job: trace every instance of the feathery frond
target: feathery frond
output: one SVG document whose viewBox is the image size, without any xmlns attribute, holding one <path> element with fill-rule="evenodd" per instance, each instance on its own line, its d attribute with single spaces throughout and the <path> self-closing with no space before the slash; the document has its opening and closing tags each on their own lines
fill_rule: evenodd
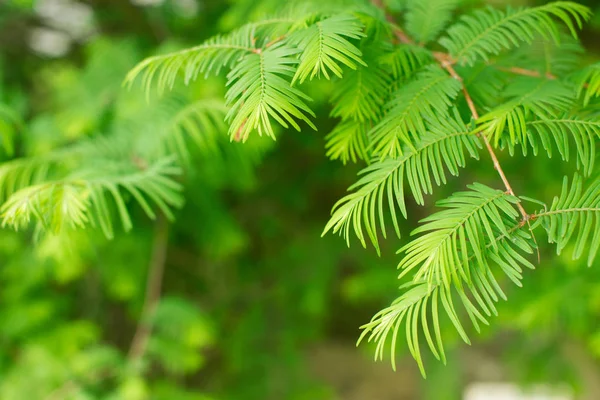
<svg viewBox="0 0 600 400">
<path fill-rule="evenodd" d="M 472 66 L 461 67 L 457 66 L 456 69 L 459 75 L 465 77 L 463 83 L 475 104 L 480 108 L 487 109 L 497 106 L 499 98 L 499 94 L 504 91 L 507 81 L 505 74 L 493 65 L 489 65 L 485 63 L 477 63 Z"/>
<path fill-rule="evenodd" d="M 99 226 L 108 238 L 113 238 L 113 227 L 111 219 L 111 204 L 115 207 L 125 230 L 129 231 L 132 227 L 131 218 L 126 207 L 125 193 L 132 196 L 150 218 L 155 218 L 155 213 L 152 209 L 151 204 L 157 205 L 168 218 L 173 218 L 171 207 L 178 207 L 183 203 L 180 195 L 181 185 L 173 180 L 173 176 L 178 175 L 181 171 L 168 159 L 164 159 L 141 171 L 132 165 L 103 165 L 103 169 L 95 168 L 77 172 L 61 180 L 46 182 L 24 188 L 11 195 L 1 208 L 2 226 L 11 226 L 15 229 L 25 228 L 33 220 L 37 220 L 44 229 L 59 231 L 64 227 L 73 228 L 82 228 L 87 225 Z"/>
<path fill-rule="evenodd" d="M 413 231 L 412 234 L 427 232 L 399 250 L 406 254 L 398 267 L 403 270 L 400 276 L 404 276 L 416 269 L 414 280 L 424 279 L 428 282 L 440 282 L 449 288 L 453 278 L 459 276 L 466 282 L 471 282 L 470 271 L 467 263 L 459 265 L 470 252 L 476 256 L 477 261 L 482 262 L 486 237 L 496 238 L 495 232 L 508 236 L 508 230 L 505 218 L 516 223 L 519 215 L 514 206 L 520 200 L 502 191 L 492 189 L 480 184 L 475 184 L 468 187 L 473 191 L 456 193 L 449 198 L 436 204 L 440 207 L 448 208 L 421 220 L 428 223 Z"/>
<path fill-rule="evenodd" d="M 298 62 L 294 56 L 298 53 L 297 49 L 286 47 L 283 43 L 278 43 L 259 53 L 252 53 L 241 59 L 228 75 L 228 84 L 229 88 L 226 94 L 226 104 L 230 109 L 226 117 L 230 124 L 230 137 L 246 141 L 252 131 L 257 130 L 260 135 L 265 134 L 274 140 L 275 136 L 271 120 L 272 118 L 285 128 L 291 125 L 297 130 L 301 130 L 294 118 L 302 120 L 315 130 L 316 128 L 307 116 L 315 116 L 305 102 L 311 99 L 298 89 L 294 88 L 286 78 L 292 77 L 294 73 L 294 67 Z"/>
<path fill-rule="evenodd" d="M 530 113 L 540 116 L 549 117 L 555 116 L 560 112 L 565 112 L 573 104 L 574 92 L 569 86 L 557 80 L 549 80 L 541 78 L 522 77 L 513 81 L 506 89 L 504 94 L 509 100 L 484 115 L 477 121 L 483 133 L 489 136 L 497 147 L 504 132 L 508 130 L 508 139 L 510 144 L 521 143 L 526 144 L 527 138 L 526 122 Z"/>
<path fill-rule="evenodd" d="M 546 38 L 552 38 L 555 42 L 559 42 L 559 31 L 553 17 L 559 19 L 568 27 L 573 36 L 577 37 L 576 28 L 581 28 L 583 22 L 591 17 L 591 12 L 586 6 L 567 1 L 557 1 L 542 6 L 516 9 L 509 7 L 503 12 L 490 7 L 484 10 L 477 10 L 473 14 L 464 16 L 454 25 L 447 30 L 447 35 L 438 42 L 447 49 L 452 57 L 460 63 L 472 65 L 478 60 L 488 60 L 491 55 L 497 55 L 502 51 L 517 47 L 522 43 L 531 43 L 537 33 Z"/>
<path fill-rule="evenodd" d="M 583 103 L 587 106 L 592 98 L 600 96 L 600 63 L 596 63 L 591 65 L 586 68 L 577 76 L 576 81 L 578 89 L 578 97 L 583 97 Z"/>
<path fill-rule="evenodd" d="M 344 165 L 349 161 L 356 162 L 359 160 L 369 160 L 369 140 L 367 135 L 368 129 L 368 124 L 350 120 L 341 122 L 326 136 L 326 141 L 327 157 L 333 160 L 341 160 Z"/>
<path fill-rule="evenodd" d="M 216 36 L 199 45 L 176 52 L 147 58 L 130 71 L 125 78 L 125 84 L 131 86 L 137 78 L 141 77 L 142 85 L 148 93 L 153 85 L 161 93 L 168 89 L 172 89 L 179 75 L 183 70 L 183 79 L 186 84 L 195 79 L 201 74 L 208 75 L 213 73 L 217 74 L 225 67 L 231 67 L 245 55 L 256 51 L 253 42 L 253 25 L 247 25 L 227 35 Z"/>
<path fill-rule="evenodd" d="M 0 203 L 18 190 L 41 181 L 47 176 L 49 165 L 54 162 L 59 161 L 59 157 L 50 160 L 39 157 L 29 159 L 18 159 L 0 164 Z"/>
<path fill-rule="evenodd" d="M 582 178 L 576 174 L 570 185 L 566 176 L 563 181 L 563 186 L 560 196 L 555 197 L 549 209 L 537 213 L 532 217 L 547 230 L 549 243 L 556 243 L 558 255 L 574 239 L 572 259 L 578 259 L 588 252 L 587 263 L 591 267 L 600 246 L 600 179 L 596 178 L 590 183 L 588 188 L 584 190 Z"/>
<path fill-rule="evenodd" d="M 445 27 L 451 19 L 453 12 L 459 4 L 461 0 L 430 0 L 426 1 L 418 0 L 411 0 L 407 2 L 406 19 L 406 29 L 410 36 L 419 43 L 425 44 L 436 38 Z"/>
<path fill-rule="evenodd" d="M 224 120 L 228 110 L 223 101 L 216 99 L 204 99 L 194 100 L 180 92 L 174 91 L 147 105 L 138 94 L 125 92 L 119 107 L 126 112 L 117 112 L 115 116 L 115 127 L 110 137 L 118 137 L 129 138 L 131 142 L 130 147 L 133 154 L 150 161 L 170 156 L 176 155 L 179 161 L 189 165 L 192 147 L 195 146 L 200 154 L 214 154 L 219 150 L 221 145 L 229 142 L 227 134 L 228 127 Z"/>
<path fill-rule="evenodd" d="M 331 73 L 339 77 L 343 76 L 341 64 L 355 70 L 358 64 L 367 65 L 361 60 L 362 52 L 348 40 L 351 39 L 359 39 L 364 36 L 363 27 L 359 20 L 351 15 L 339 14 L 327 18 L 317 22 L 306 29 L 297 31 L 288 38 L 289 42 L 301 49 L 300 60 L 293 78 L 292 84 L 298 80 L 301 84 L 308 78 L 312 79 L 322 74 L 325 78 L 329 79 Z"/>
<path fill-rule="evenodd" d="M 86 159 L 114 159 L 114 156 L 118 154 L 121 149 L 100 137 L 92 140 L 83 140 L 73 145 L 57 149 L 48 153 L 28 158 L 18 158 L 0 164 L 0 203 L 17 191 L 31 185 L 37 184 L 44 181 L 63 165 L 77 160 Z"/>
<path fill-rule="evenodd" d="M 448 109 L 452 104 L 451 100 L 455 98 L 461 89 L 461 83 L 449 75 L 439 67 L 430 67 L 417 75 L 411 81 L 397 89 L 391 99 L 384 107 L 386 113 L 382 120 L 370 131 L 371 145 L 374 155 L 383 159 L 389 156 L 393 158 L 403 154 L 403 146 L 413 146 L 426 131 L 425 124 L 425 119 L 443 119 L 448 113 Z"/>
<path fill-rule="evenodd" d="M 224 135 L 227 129 L 226 125 L 224 122 L 228 109 L 222 102 L 212 99 L 208 100 L 204 99 L 190 104 L 178 112 L 172 122 L 171 134 L 167 138 L 167 146 L 170 154 L 177 154 L 184 159 L 188 157 L 188 152 L 186 143 L 189 139 L 200 149 L 207 152 L 211 152 L 216 150 L 219 140 L 219 136 Z"/>
<path fill-rule="evenodd" d="M 126 141 L 120 152 L 59 149 L 33 159 L 13 160 L 0 166 L 0 198 L 9 197 L 0 209 L 2 224 L 20 229 L 34 220 L 47 229 L 98 227 L 111 238 L 115 213 L 126 231 L 132 227 L 127 202 L 137 202 L 151 218 L 156 207 L 171 218 L 171 210 L 181 204 L 179 172 L 170 155 L 187 161 L 190 142 L 216 158 L 190 171 L 224 182 L 246 179 L 243 173 L 223 173 L 249 144 L 234 143 L 226 151 L 220 135 L 227 127 L 230 140 L 246 141 L 254 132 L 275 139 L 278 127 L 300 129 L 303 122 L 315 129 L 310 102 L 302 84 L 315 78 L 331 79 L 332 116 L 341 120 L 326 137 L 327 156 L 345 162 L 363 160 L 368 164 L 347 194 L 334 205 L 323 235 L 330 231 L 344 237 L 348 244 L 354 234 L 365 248 L 369 241 L 380 253 L 380 237 L 386 237 L 386 223 L 400 236 L 400 214 L 407 219 L 407 191 L 418 206 L 452 175 L 456 176 L 469 157 L 478 159 L 483 138 L 512 155 L 519 144 L 523 153 L 545 151 L 549 157 L 556 149 L 565 162 L 575 157 L 577 166 L 586 177 L 594 173 L 596 139 L 600 133 L 597 104 L 587 107 L 600 93 L 600 63 L 578 72 L 581 51 L 576 32 L 591 14 L 588 8 L 569 1 L 558 1 L 537 7 L 478 10 L 447 28 L 461 0 L 337 1 L 308 0 L 282 7 L 270 0 L 263 10 L 285 9 L 271 18 L 249 23 L 229 34 L 217 36 L 193 48 L 146 59 L 129 72 L 124 82 L 130 85 L 139 78 L 147 93 L 154 86 L 161 92 L 173 88 L 179 77 L 186 84 L 200 76 L 228 71 L 225 102 L 192 101 L 177 90 L 164 97 L 141 123 L 124 124 L 117 106 L 110 116 L 111 136 Z M 572 243 L 576 259 L 586 254 L 591 264 L 600 248 L 600 179 L 595 179 L 586 191 L 578 174 L 571 185 L 565 180 L 562 193 L 549 208 L 530 215 L 520 204 L 520 200 L 538 201 L 515 195 L 490 145 L 486 142 L 506 190 L 502 192 L 478 183 L 436 204 L 445 209 L 422 220 L 422 225 L 411 233 L 416 236 L 400 249 L 399 279 L 410 278 L 398 299 L 363 326 L 360 340 L 377 341 L 375 358 L 381 358 L 390 337 L 392 361 L 400 328 L 405 329 L 409 349 L 424 375 L 421 334 L 435 357 L 445 362 L 441 323 L 448 318 L 463 341 L 470 342 L 462 318 L 466 313 L 476 331 L 496 313 L 497 302 L 506 297 L 500 285 L 507 279 L 520 286 L 523 268 L 534 268 L 526 257 L 537 247 L 530 231 L 543 225 L 559 253 Z M 259 16 L 251 6 L 236 8 L 245 21 Z M 392 7 L 407 16 L 405 26 L 398 26 L 389 12 Z M 467 122 L 466 115 L 481 113 L 482 117 Z M 124 114 L 136 112 L 134 103 Z"/>
<path fill-rule="evenodd" d="M 332 94 L 331 101 L 334 105 L 330 115 L 333 117 L 340 117 L 344 120 L 352 119 L 353 120 L 363 122 L 368 120 L 375 121 L 380 118 L 382 107 L 390 91 L 391 78 L 389 74 L 378 62 L 377 56 L 380 52 L 379 46 L 371 50 L 367 50 L 364 59 L 368 62 L 368 66 L 359 65 L 356 69 L 346 72 L 343 78 L 339 82 Z"/>
<path fill-rule="evenodd" d="M 384 209 L 384 202 L 387 202 L 396 234 L 400 236 L 399 224 L 396 211 L 397 207 L 406 219 L 406 210 L 404 188 L 405 180 L 415 200 L 421 206 L 424 202 L 423 194 L 432 194 L 434 181 L 437 186 L 446 183 L 445 169 L 455 176 L 458 175 L 458 169 L 464 167 L 466 163 L 465 150 L 469 157 L 477 159 L 481 143 L 472 130 L 463 123 L 456 112 L 453 119 L 431 122 L 421 140 L 413 147 L 406 146 L 400 158 L 376 161 L 360 172 L 361 179 L 347 190 L 352 191 L 334 205 L 331 217 L 324 230 L 323 235 L 329 231 L 343 235 L 349 245 L 351 227 L 364 247 L 366 243 L 363 227 L 375 248 L 379 250 L 377 219 L 383 236 L 386 236 Z"/>
<path fill-rule="evenodd" d="M 401 45 L 394 46 L 391 52 L 386 53 L 380 57 L 379 61 L 381 65 L 389 69 L 394 79 L 408 78 L 413 76 L 418 71 L 424 67 L 434 62 L 434 59 L 430 51 L 423 47 L 410 44 L 399 44 Z"/>
<path fill-rule="evenodd" d="M 584 51 L 578 40 L 572 36 L 560 31 L 560 39 L 558 43 L 552 40 L 537 35 L 530 45 L 521 46 L 509 55 L 505 55 L 497 61 L 497 66 L 501 68 L 520 68 L 532 71 L 536 71 L 542 76 L 547 77 L 551 75 L 563 77 L 580 68 Z"/>
<path fill-rule="evenodd" d="M 600 122 L 593 120 L 584 119 L 576 116 L 565 115 L 561 117 L 550 119 L 543 118 L 529 121 L 526 122 L 527 132 L 527 140 L 533 149 L 535 155 L 538 153 L 538 141 L 541 143 L 542 147 L 550 158 L 552 155 L 552 143 L 553 141 L 563 161 L 569 161 L 571 143 L 575 144 L 577 167 L 580 168 L 585 176 L 589 176 L 592 172 L 594 166 L 596 141 L 600 136 Z M 527 144 L 523 144 L 523 153 L 527 156 Z"/>
<path fill-rule="evenodd" d="M 492 270 L 494 264 L 519 287 L 523 267 L 534 268 L 519 252 L 533 253 L 528 233 L 520 230 L 517 224 L 518 214 L 513 205 L 519 200 L 503 192 L 478 184 L 468 186 L 472 191 L 456 193 L 438 205 L 448 209 L 436 213 L 423 220 L 426 224 L 415 230 L 412 234 L 425 233 L 400 249 L 406 254 L 398 267 L 403 270 L 400 277 L 416 269 L 411 282 L 400 289 L 409 289 L 385 309 L 376 314 L 369 323 L 365 324 L 359 342 L 368 336 L 368 340 L 377 342 L 375 358 L 382 358 L 389 334 L 391 333 L 391 354 L 393 367 L 398 330 L 404 321 L 409 350 L 425 376 L 419 342 L 419 330 L 423 333 L 431 351 L 436 358 L 446 362 L 440 326 L 439 303 L 463 340 L 469 344 L 468 335 L 461 323 L 453 298 L 458 297 L 475 328 L 479 331 L 479 323 L 487 324 L 487 317 L 498 314 L 494 303 L 506 298 Z M 429 324 L 433 324 L 433 336 Z"/>
</svg>

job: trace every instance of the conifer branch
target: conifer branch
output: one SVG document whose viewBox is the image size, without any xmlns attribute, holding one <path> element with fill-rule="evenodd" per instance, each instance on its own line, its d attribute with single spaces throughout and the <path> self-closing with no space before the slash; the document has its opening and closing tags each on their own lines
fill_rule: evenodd
<svg viewBox="0 0 600 400">
<path fill-rule="evenodd" d="M 449 54 L 440 52 L 434 52 L 433 55 L 439 65 L 449 73 L 452 77 L 460 82 L 465 99 L 472 115 L 475 120 L 479 119 L 479 115 L 477 111 L 474 103 L 464 83 L 462 78 L 455 70 L 452 66 L 453 60 Z M 500 164 L 493 148 L 490 143 L 488 138 L 484 135 L 478 134 L 482 138 L 491 157 L 494 167 L 498 173 L 508 193 L 513 196 L 516 196 Z M 393 18 L 385 9 L 381 7 L 380 2 L 374 1 L 373 4 L 378 7 L 382 8 L 386 15 L 386 19 L 393 25 L 395 35 L 400 42 L 407 44 L 414 44 L 414 42 L 395 22 Z M 527 221 L 530 216 L 519 202 L 516 204 L 523 221 Z"/>
<path fill-rule="evenodd" d="M 479 119 L 479 114 L 471 97 L 461 77 L 456 72 L 452 66 L 443 59 L 439 59 L 436 57 L 441 66 L 447 70 L 452 77 L 460 81 L 461 83 L 464 96 L 473 118 L 475 120 Z M 477 134 L 483 138 L 483 140 L 492 160 L 494 167 L 498 173 L 508 193 L 513 196 L 516 196 L 501 166 L 493 148 L 490 143 L 486 135 Z M 522 217 L 522 221 L 527 221 L 530 217 L 528 213 L 524 209 L 520 202 L 516 204 Z"/>
<path fill-rule="evenodd" d="M 386 237 L 386 223 L 391 220 L 396 236 L 400 236 L 399 216 L 408 217 L 405 201 L 409 190 L 419 206 L 436 187 L 446 183 L 446 174 L 457 175 L 469 157 L 478 159 L 483 143 L 505 188 L 499 190 L 476 183 L 436 204 L 443 209 L 428 216 L 410 235 L 420 235 L 398 251 L 404 253 L 399 280 L 410 274 L 412 281 L 401 287 L 402 295 L 363 327 L 363 335 L 377 341 L 376 357 L 381 357 L 388 333 L 392 336 L 391 354 L 394 359 L 398 328 L 405 323 L 407 345 L 424 374 L 418 339 L 423 334 L 434 356 L 444 361 L 439 313 L 443 309 L 462 338 L 469 342 L 459 314 L 467 315 L 476 329 L 497 313 L 495 303 L 506 298 L 496 277 L 499 272 L 520 287 L 523 267 L 535 268 L 527 258 L 538 248 L 533 229 L 543 227 L 559 252 L 574 238 L 574 258 L 586 252 L 590 264 L 600 249 L 600 178 L 584 193 L 582 179 L 576 176 L 570 186 L 565 179 L 563 193 L 548 207 L 538 200 L 517 197 L 495 153 L 506 147 L 512 155 L 516 146 L 536 154 L 541 147 L 551 158 L 554 147 L 566 162 L 576 148 L 577 166 L 586 177 L 592 173 L 600 127 L 593 113 L 573 105 L 580 99 L 585 107 L 592 98 L 600 96 L 600 63 L 575 74 L 580 58 L 576 30 L 591 16 L 588 8 L 569 1 L 558 1 L 542 6 L 499 9 L 489 7 L 453 19 L 460 2 L 455 0 L 408 1 L 403 6 L 407 17 L 399 27 L 384 0 L 371 0 L 372 8 L 359 2 L 324 11 L 316 4 L 299 19 L 295 10 L 291 17 L 246 24 L 228 35 L 217 36 L 194 48 L 145 60 L 127 76 L 130 83 L 138 75 L 146 88 L 155 80 L 159 90 L 171 88 L 182 73 L 184 84 L 202 75 L 229 71 L 225 109 L 230 139 L 243 142 L 254 132 L 275 138 L 277 127 L 300 129 L 300 121 L 316 129 L 308 96 L 301 84 L 308 80 L 337 78 L 331 97 L 334 106 L 329 116 L 342 119 L 327 137 L 327 156 L 344 161 L 362 159 L 368 163 L 347 195 L 335 204 L 324 232 L 340 233 L 348 241 L 354 235 L 365 247 L 369 239 L 378 252 L 380 236 Z M 159 299 L 167 242 L 166 228 L 162 219 L 157 226 L 153 258 L 149 270 L 144 306 L 127 361 L 143 359 L 152 336 L 151 316 Z M 63 184 L 60 191 L 41 190 L 37 202 L 20 202 L 29 192 L 12 198 L 6 216 L 15 228 L 36 215 L 21 205 L 53 205 L 46 214 L 53 216 L 61 210 L 58 206 L 80 193 Z M 217 125 L 193 106 L 193 112 L 182 112 L 165 150 L 185 148 L 185 138 L 204 138 L 202 126 Z M 544 44 L 557 43 L 564 35 L 556 23 L 563 23 L 575 39 L 573 43 L 554 48 L 518 47 L 545 39 Z M 114 199 L 127 230 L 132 225 L 118 192 Z M 528 215 L 521 201 L 541 204 L 544 208 Z M 26 171 L 12 176 L 32 177 L 34 172 Z M 9 191 L 20 179 L 5 183 Z M 557 77 L 574 76 L 574 81 L 566 82 Z M 468 111 L 458 97 L 462 91 Z M 134 162 L 145 171 L 149 164 Z M 77 214 L 69 220 L 82 223 Z M 199 127 L 188 127 L 197 118 Z M 499 54 L 511 51 L 506 59 Z M 108 208 L 99 214 L 110 215 Z"/>
<path fill-rule="evenodd" d="M 507 178 L 490 143 L 488 139 L 485 135 L 481 135 L 483 139 L 485 145 L 492 159 L 494 167 L 500 176 L 506 189 L 509 194 L 516 196 Z M 516 205 L 522 217 L 522 221 L 526 222 L 530 217 L 519 201 Z"/>
</svg>

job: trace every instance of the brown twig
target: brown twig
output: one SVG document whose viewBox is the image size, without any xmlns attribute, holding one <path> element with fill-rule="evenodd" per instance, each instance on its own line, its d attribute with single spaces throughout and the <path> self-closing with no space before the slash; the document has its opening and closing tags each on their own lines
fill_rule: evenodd
<svg viewBox="0 0 600 400">
<path fill-rule="evenodd" d="M 491 157 L 494 167 L 498 173 L 501 178 L 506 189 L 509 194 L 516 197 L 516 196 L 508 180 L 505 175 L 503 170 L 491 145 L 488 139 L 485 135 L 480 135 L 482 138 Z M 523 207 L 520 202 L 515 203 L 522 217 L 523 224 L 529 220 L 530 216 Z"/>
<path fill-rule="evenodd" d="M 129 350 L 128 357 L 129 361 L 135 361 L 141 358 L 145 354 L 152 329 L 150 320 L 160 300 L 164 268 L 166 260 L 168 241 L 168 222 L 162 214 L 157 217 L 153 247 L 153 250 L 150 262 L 146 286 L 145 298 L 139 322 Z"/>
<path fill-rule="evenodd" d="M 518 67 L 506 67 L 496 66 L 497 69 L 503 71 L 512 73 L 518 75 L 533 77 L 544 77 L 550 80 L 554 80 L 557 79 L 557 76 L 549 72 L 543 74 L 538 71 L 534 70 L 530 70 Z"/>
<path fill-rule="evenodd" d="M 525 69 L 518 67 L 506 67 L 494 66 L 499 70 L 519 75 L 527 76 L 532 77 L 544 77 L 549 80 L 555 80 L 559 77 L 549 72 L 544 73 L 546 74 L 542 74 L 538 71 Z M 589 83 L 584 83 L 583 86 L 585 89 L 589 88 Z"/>
<path fill-rule="evenodd" d="M 463 94 L 472 115 L 475 120 L 479 119 L 479 115 L 474 103 L 461 77 L 455 71 L 451 64 L 447 63 L 445 59 L 441 59 L 436 56 L 436 59 L 442 68 L 443 68 L 454 78 L 461 82 Z M 485 135 L 478 134 L 482 139 L 491 158 L 495 169 L 498 173 L 507 191 L 510 195 L 515 196 L 515 194 L 501 166 L 493 148 Z M 517 207 L 522 217 L 523 222 L 527 221 L 530 217 L 519 201 Z"/>
<path fill-rule="evenodd" d="M 238 142 L 242 141 L 242 133 L 244 129 L 247 122 L 247 118 L 243 120 L 242 123 L 235 133 L 233 137 L 232 137 L 234 141 Z"/>
<path fill-rule="evenodd" d="M 278 37 L 277 37 L 265 44 L 264 48 L 266 49 L 270 47 L 280 41 L 287 37 L 285 36 L 287 35 L 282 35 Z"/>
<path fill-rule="evenodd" d="M 401 43 L 408 44 L 414 44 L 414 42 L 396 23 L 394 19 L 391 15 L 386 12 L 385 15 L 387 21 L 392 25 L 394 34 Z M 384 9 L 384 5 L 378 6 L 377 4 L 381 2 L 379 2 L 372 0 L 373 4 L 380 8 Z"/>
<path fill-rule="evenodd" d="M 423 43 L 416 44 L 400 27 L 395 24 L 393 17 L 386 13 L 386 19 L 391 23 L 393 27 L 394 34 L 400 43 L 413 45 L 417 45 L 423 47 Z M 436 51 L 431 52 L 437 61 L 442 60 L 447 63 L 451 65 L 455 64 L 457 62 L 447 53 Z"/>
</svg>

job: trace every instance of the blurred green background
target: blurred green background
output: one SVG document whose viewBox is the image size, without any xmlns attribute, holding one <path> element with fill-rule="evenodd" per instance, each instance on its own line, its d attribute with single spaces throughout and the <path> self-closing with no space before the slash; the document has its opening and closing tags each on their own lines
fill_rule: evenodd
<svg viewBox="0 0 600 400">
<path fill-rule="evenodd" d="M 116 231 L 113 241 L 94 231 L 81 231 L 66 237 L 0 229 L 0 400 L 75 399 L 171 400 L 246 399 L 346 399 L 351 400 L 460 399 L 469 383 L 484 381 L 567 384 L 579 398 L 600 400 L 600 266 L 588 268 L 563 256 L 543 255 L 538 270 L 525 273 L 524 288 L 508 287 L 509 302 L 499 304 L 500 316 L 480 335 L 472 335 L 473 346 L 464 346 L 448 329 L 449 366 L 429 362 L 429 379 L 423 380 L 404 346 L 399 346 L 399 370 L 394 373 L 388 363 L 374 363 L 370 346 L 355 347 L 359 326 L 398 295 L 395 251 L 402 243 L 393 238 L 384 242 L 381 256 L 354 243 L 349 249 L 338 236 L 320 237 L 332 206 L 355 180 L 361 166 L 330 161 L 325 155 L 324 137 L 335 122 L 329 118 L 331 83 L 320 81 L 309 86 L 320 131 L 279 131 L 277 142 L 256 137 L 244 144 L 224 140 L 213 143 L 217 150 L 207 153 L 190 148 L 184 181 L 186 202 L 169 225 L 161 217 L 153 223 L 138 210 L 132 210 L 136 222 L 131 232 Z M 272 11 L 284 0 L 0 0 L 0 111 L 11 116 L 2 128 L 14 136 L 14 146 L 0 146 L 0 164 L 10 158 L 41 154 L 104 132 L 133 130 L 143 146 L 151 147 L 174 101 L 222 98 L 225 79 L 200 80 L 177 90 L 177 97 L 152 97 L 148 103 L 139 87 L 129 91 L 120 86 L 127 71 L 146 56 L 193 45 Z M 518 192 L 548 199 L 560 190 L 559 176 L 570 171 L 568 166 L 544 157 L 503 156 L 502 164 Z M 438 200 L 474 181 L 496 182 L 494 169 L 474 166 L 434 195 Z M 600 52 L 600 6 L 584 1 L 599 13 L 582 35 L 591 60 Z M 152 290 L 161 292 L 153 314 L 144 313 L 148 281 Z M 428 198 L 426 208 L 411 207 L 411 223 L 428 214 L 435 199 Z M 155 264 L 164 258 L 164 271 L 156 277 Z M 483 3 L 466 0 L 466 8 Z M 532 1 L 512 1 L 518 5 L 537 3 Z"/>
</svg>

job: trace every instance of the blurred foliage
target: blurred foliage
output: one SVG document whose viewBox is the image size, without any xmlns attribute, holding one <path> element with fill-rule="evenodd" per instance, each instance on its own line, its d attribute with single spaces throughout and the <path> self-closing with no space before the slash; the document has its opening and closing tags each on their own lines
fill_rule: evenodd
<svg viewBox="0 0 600 400">
<path fill-rule="evenodd" d="M 208 400 L 213 399 L 337 399 L 333 385 L 314 373 L 309 349 L 335 341 L 353 346 L 360 325 L 397 295 L 395 239 L 380 243 L 381 257 L 332 236 L 320 237 L 331 207 L 354 180 L 359 167 L 326 160 L 326 134 L 335 128 L 327 101 L 333 85 L 322 81 L 305 83 L 320 131 L 276 131 L 277 142 L 251 134 L 246 143 L 230 142 L 222 103 L 224 80 L 218 77 L 184 86 L 160 97 L 121 87 L 127 72 L 145 57 L 189 47 L 277 10 L 281 0 L 167 1 L 146 8 L 126 0 L 59 1 L 54 3 L 83 5 L 92 18 L 64 17 L 88 22 L 84 29 L 70 31 L 48 0 L 6 0 L 0 3 L 0 182 L 7 168 L 22 168 L 18 160 L 33 156 L 42 161 L 31 170 L 21 169 L 21 178 L 7 185 L 12 192 L 47 178 L 94 180 L 94 173 L 115 165 L 114 177 L 126 177 L 142 163 L 174 162 L 181 169 L 165 175 L 178 189 L 159 198 L 180 205 L 167 225 L 168 211 L 144 210 L 132 192 L 113 198 L 108 184 L 103 187 L 109 217 L 75 218 L 60 231 L 48 232 L 20 221 L 21 230 L 0 229 L 0 399 Z M 564 253 L 539 267 L 525 273 L 525 288 L 511 287 L 507 293 L 511 301 L 499 305 L 499 316 L 473 344 L 503 361 L 505 378 L 522 381 L 561 381 L 586 391 L 585 371 L 600 372 L 600 269 L 571 261 Z M 570 166 L 542 156 L 526 158 L 518 155 L 501 159 L 516 188 L 526 188 L 548 199 L 561 190 L 555 176 L 572 173 Z M 474 376 L 475 367 L 455 362 L 450 369 L 433 364 L 427 381 L 403 381 L 430 399 L 460 398 L 460 391 Z M 42 54 L 31 42 L 42 29 L 60 32 L 69 49 L 61 55 Z M 496 180 L 495 171 L 467 167 L 461 178 L 438 190 L 439 199 L 472 182 L 475 172 L 482 182 Z M 147 307 L 145 296 L 162 249 L 165 254 L 158 302 Z M 600 27 L 598 12 L 584 35 L 584 44 L 593 52 Z M 407 212 L 415 218 L 428 215 L 433 199 L 424 196 L 425 209 L 408 199 Z M 459 336 L 447 325 L 444 334 L 449 353 L 460 353 Z M 105 229 L 72 229 L 92 223 Z M 401 8 L 403 1 L 389 0 L 389 8 Z M 147 341 L 136 348 L 140 333 Z M 118 212 L 121 201 L 127 205 L 125 213 Z M 74 198 L 86 201 L 79 190 Z M 0 192 L 2 202 L 11 193 Z M 465 9 L 478 1 L 465 1 Z M 160 205 L 151 195 L 148 202 Z"/>
</svg>

